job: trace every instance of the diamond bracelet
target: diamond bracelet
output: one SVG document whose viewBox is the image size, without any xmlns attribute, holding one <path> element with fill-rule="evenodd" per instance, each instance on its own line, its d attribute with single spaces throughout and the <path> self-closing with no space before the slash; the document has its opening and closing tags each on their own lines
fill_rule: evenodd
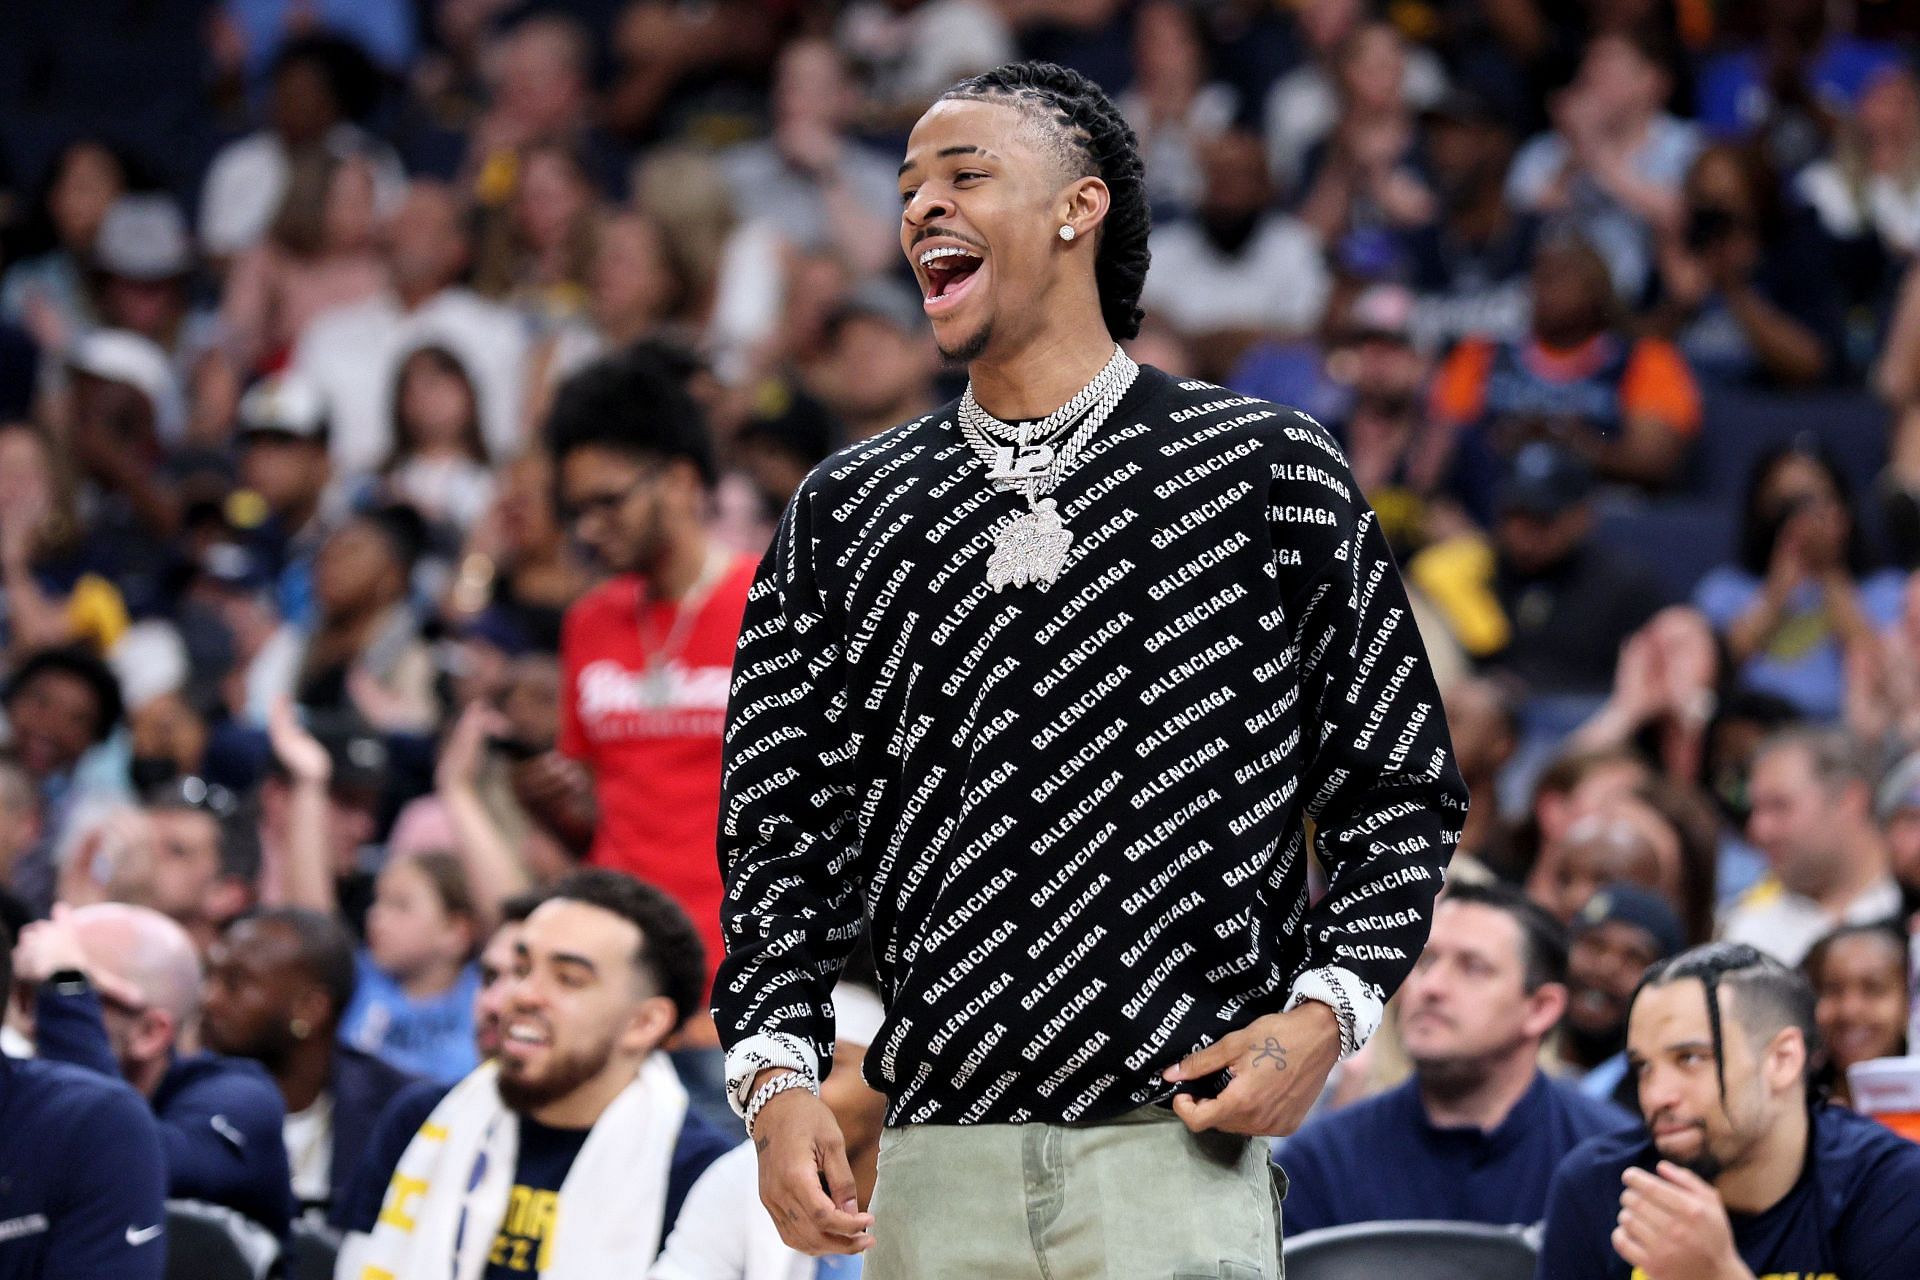
<svg viewBox="0 0 1920 1280">
<path fill-rule="evenodd" d="M 762 1085 L 752 1096 L 744 1110 L 745 1125 L 749 1139 L 753 1139 L 755 1124 L 759 1113 L 772 1098 L 783 1092 L 798 1088 L 804 1088 L 818 1096 L 817 1086 L 806 1074 L 796 1071 L 790 1071 Z"/>
</svg>

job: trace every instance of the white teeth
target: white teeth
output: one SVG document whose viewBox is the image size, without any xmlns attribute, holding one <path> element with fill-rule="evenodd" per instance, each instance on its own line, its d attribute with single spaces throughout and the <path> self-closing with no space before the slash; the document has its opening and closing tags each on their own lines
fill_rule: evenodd
<svg viewBox="0 0 1920 1280">
<path fill-rule="evenodd" d="M 924 253 L 919 259 L 919 263 L 924 267 L 938 259 L 951 256 L 960 256 L 977 259 L 979 255 L 955 246 L 939 246 Z"/>
<path fill-rule="evenodd" d="M 513 1042 L 529 1044 L 543 1044 L 546 1038 L 535 1028 L 524 1025 L 515 1025 L 508 1029 L 506 1038 Z"/>
</svg>

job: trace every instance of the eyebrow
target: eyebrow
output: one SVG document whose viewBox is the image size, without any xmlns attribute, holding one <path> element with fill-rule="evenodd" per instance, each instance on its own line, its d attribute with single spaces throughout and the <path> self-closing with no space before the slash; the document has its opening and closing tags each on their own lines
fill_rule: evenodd
<svg viewBox="0 0 1920 1280">
<path fill-rule="evenodd" d="M 551 957 L 551 963 L 558 965 L 570 965 L 583 968 L 590 973 L 597 973 L 597 966 L 589 958 L 573 953 L 556 952 Z"/>
<path fill-rule="evenodd" d="M 999 160 L 998 156 L 988 150 L 972 144 L 957 144 L 939 150 L 935 156 L 936 160 L 961 155 L 978 155 L 991 160 Z M 904 176 L 908 171 L 916 166 L 916 161 L 910 158 L 901 164 L 897 176 Z"/>
</svg>

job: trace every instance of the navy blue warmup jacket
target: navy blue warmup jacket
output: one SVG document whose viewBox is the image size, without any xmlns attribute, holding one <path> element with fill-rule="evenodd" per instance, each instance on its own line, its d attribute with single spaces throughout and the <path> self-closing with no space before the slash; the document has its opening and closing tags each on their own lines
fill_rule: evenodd
<svg viewBox="0 0 1920 1280">
<path fill-rule="evenodd" d="M 273 1078 L 254 1061 L 203 1053 L 174 1060 L 150 1101 L 164 1147 L 168 1197 L 204 1201 L 232 1208 L 286 1239 L 293 1211 L 291 1176 L 283 1137 L 284 1103 Z M 42 986 L 36 1004 L 37 1051 L 43 1060 L 67 1062 L 118 1079 L 119 1071 L 102 1018 L 98 995 L 89 989 L 68 996 Z"/>
<path fill-rule="evenodd" d="M 66 1063 L 0 1058 L 0 1280 L 159 1280 L 165 1268 L 164 1209 L 166 1178 L 160 1135 L 145 1101 L 125 1083 Z"/>
</svg>

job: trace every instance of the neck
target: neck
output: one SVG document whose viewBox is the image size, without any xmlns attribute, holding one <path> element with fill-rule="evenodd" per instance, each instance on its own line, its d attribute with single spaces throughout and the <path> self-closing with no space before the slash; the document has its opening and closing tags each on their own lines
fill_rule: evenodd
<svg viewBox="0 0 1920 1280">
<path fill-rule="evenodd" d="M 1494 1062 L 1490 1070 L 1471 1079 L 1451 1077 L 1437 1070 L 1418 1070 L 1416 1075 L 1421 1101 L 1431 1122 L 1437 1127 L 1473 1127 L 1486 1132 L 1499 1126 L 1532 1085 L 1537 1071 L 1537 1043 L 1528 1040 L 1523 1050 L 1517 1050 Z"/>
<path fill-rule="evenodd" d="M 1004 421 L 1019 421 L 1042 417 L 1059 408 L 1096 377 L 1111 358 L 1115 342 L 1098 317 L 1096 299 L 1095 322 L 1056 326 L 1004 356 L 996 354 L 984 355 L 968 367 L 976 401 L 987 412 Z"/>
<path fill-rule="evenodd" d="M 700 580 L 707 567 L 712 543 L 704 528 L 696 523 L 691 525 L 686 535 L 672 542 L 662 562 L 649 577 L 652 589 L 659 598 L 676 601 L 685 597 Z"/>
<path fill-rule="evenodd" d="M 1601 1033 L 1585 1031 L 1565 1022 L 1561 1028 L 1560 1041 L 1560 1055 L 1563 1060 L 1583 1070 L 1590 1070 L 1611 1058 L 1624 1047 L 1624 1027 Z"/>
<path fill-rule="evenodd" d="M 307 1038 L 296 1042 L 275 1072 L 288 1114 L 303 1111 L 311 1106 L 329 1082 L 332 1070 L 334 1027 L 329 1025 L 315 1028 Z"/>
<path fill-rule="evenodd" d="M 414 998 L 424 998 L 440 995 L 451 989 L 458 980 L 461 969 L 459 963 L 443 960 L 433 960 L 413 974 L 400 978 L 400 986 L 407 995 Z"/>
<path fill-rule="evenodd" d="M 430 281 L 396 282 L 395 291 L 403 310 L 407 312 L 415 311 L 430 301 L 442 291 L 442 286 Z"/>
<path fill-rule="evenodd" d="M 1726 1208 L 1731 1212 L 1751 1215 L 1765 1212 L 1785 1197 L 1797 1181 L 1804 1167 L 1810 1135 L 1810 1113 L 1804 1105 L 1795 1105 L 1775 1123 L 1769 1126 L 1751 1154 L 1736 1168 L 1723 1173 L 1715 1183 Z"/>
<path fill-rule="evenodd" d="M 562 1129 L 583 1129 L 592 1127 L 607 1108 L 636 1078 L 643 1060 L 615 1058 L 596 1076 L 564 1097 L 532 1110 L 529 1115 L 539 1123 Z"/>
<path fill-rule="evenodd" d="M 1831 916 L 1838 917 L 1881 878 L 1887 865 L 1886 851 L 1876 832 L 1862 831 L 1849 841 L 1846 865 L 1827 891 L 1813 897 L 1820 908 Z"/>
</svg>

